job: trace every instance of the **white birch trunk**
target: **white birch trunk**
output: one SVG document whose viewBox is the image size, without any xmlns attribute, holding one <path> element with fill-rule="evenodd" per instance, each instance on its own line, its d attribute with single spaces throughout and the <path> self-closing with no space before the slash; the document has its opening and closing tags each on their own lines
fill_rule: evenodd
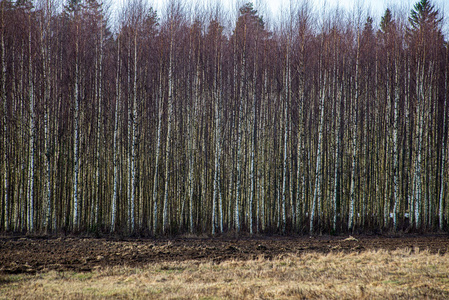
<svg viewBox="0 0 449 300">
<path fill-rule="evenodd" d="M 392 174 L 390 173 L 391 161 L 391 132 L 391 123 L 390 119 L 391 111 L 391 93 L 390 70 L 390 55 L 387 51 L 386 82 L 386 104 L 385 125 L 385 156 L 384 183 L 385 185 L 384 190 L 383 201 L 384 205 L 383 214 L 383 227 L 387 227 L 390 214 L 390 207 L 391 203 L 390 194 L 390 178 Z"/>
<path fill-rule="evenodd" d="M 48 231 L 48 227 L 51 221 L 51 181 L 50 164 L 50 160 L 49 145 L 50 143 L 48 123 L 48 107 L 45 108 L 44 119 L 44 126 L 45 144 L 45 148 L 44 150 L 46 158 L 45 159 L 45 167 L 46 171 L 45 180 L 45 200 L 46 198 L 44 217 L 43 223 L 45 231 Z M 46 106 L 49 105 L 48 104 L 46 96 L 45 98 Z M 47 91 L 48 86 L 44 87 Z"/>
<path fill-rule="evenodd" d="M 422 107 L 424 99 L 423 100 L 424 80 L 424 66 L 421 67 L 418 62 L 417 75 L 417 81 L 416 85 L 418 102 L 416 106 L 416 114 L 417 120 L 415 121 L 416 125 L 415 141 L 416 151 L 416 160 L 415 164 L 414 185 L 415 189 L 414 194 L 414 200 L 415 226 L 417 229 L 421 226 L 420 222 L 420 218 L 422 195 L 422 180 L 421 176 L 422 154 L 422 138 L 423 124 Z"/>
<path fill-rule="evenodd" d="M 48 73 L 48 69 L 50 65 L 49 50 L 47 47 L 45 38 L 44 37 L 44 30 L 47 34 L 50 32 L 49 25 L 50 20 L 47 19 L 47 23 L 45 29 L 43 23 L 43 19 L 41 19 L 41 24 L 42 28 L 41 35 L 41 47 L 42 69 L 44 89 L 44 137 L 45 141 L 44 145 L 45 161 L 45 187 L 44 192 L 45 194 L 44 199 L 46 199 L 44 208 L 45 210 L 43 218 L 43 227 L 45 231 L 47 231 L 51 221 L 51 184 L 50 161 L 50 152 L 49 154 L 50 143 L 48 123 L 49 115 L 49 99 L 50 77 Z M 47 2 L 46 12 L 49 19 L 49 8 Z"/>
<path fill-rule="evenodd" d="M 100 26 L 100 40 L 98 66 L 98 77 L 96 77 L 98 81 L 98 104 L 97 125 L 96 148 L 96 155 L 95 178 L 95 193 L 96 197 L 92 200 L 92 208 L 91 208 L 93 216 L 91 218 L 96 227 L 98 224 L 98 214 L 100 191 L 100 147 L 102 123 L 101 121 L 102 113 L 102 98 L 103 94 L 102 91 L 103 69 L 102 60 L 103 62 L 103 21 L 101 21 Z"/>
<path fill-rule="evenodd" d="M 35 121 L 34 98 L 34 94 L 33 71 L 32 67 L 31 36 L 31 16 L 30 18 L 29 47 L 29 107 L 30 114 L 29 135 L 30 138 L 29 143 L 29 168 L 28 189 L 29 187 L 28 196 L 29 201 L 28 204 L 28 216 L 27 220 L 28 230 L 33 233 L 34 229 L 34 173 L 35 169 L 34 165 L 35 153 Z"/>
<path fill-rule="evenodd" d="M 288 136 L 288 107 L 287 98 L 284 104 L 284 129 L 283 162 L 283 166 L 282 193 L 281 210 L 282 218 L 282 233 L 285 233 L 286 227 L 286 199 L 287 165 L 287 156 L 288 146 L 287 148 L 288 142 L 287 144 Z"/>
<path fill-rule="evenodd" d="M 265 165 L 266 161 L 265 148 L 266 140 L 261 134 L 261 151 L 260 149 L 261 157 L 261 161 L 259 166 L 260 172 L 259 176 L 261 177 L 260 188 L 261 189 L 260 193 L 260 197 L 257 202 L 260 203 L 260 217 L 261 229 L 264 233 L 266 224 L 265 213 L 265 169 L 266 171 Z M 260 120 L 261 128 L 260 133 L 265 132 L 266 127 L 265 125 L 266 119 L 265 112 L 268 100 L 268 75 L 267 68 L 265 68 L 264 73 L 264 82 L 262 98 L 262 102 L 260 112 Z"/>
<path fill-rule="evenodd" d="M 250 234 L 253 235 L 253 205 L 256 186 L 255 177 L 255 156 L 257 136 L 256 124 L 257 120 L 256 115 L 256 100 L 257 102 L 256 93 L 257 67 L 257 60 L 255 57 L 254 61 L 253 82 L 253 92 L 252 115 L 252 132 L 250 166 L 250 183 L 249 216 L 249 224 Z M 257 49 L 257 40 L 255 49 Z"/>
<path fill-rule="evenodd" d="M 312 234 L 314 229 L 313 227 L 315 219 L 315 212 L 317 204 L 321 197 L 321 189 L 322 173 L 321 158 L 322 154 L 321 154 L 323 134 L 324 120 L 324 101 L 326 93 L 326 73 L 324 76 L 324 84 L 321 90 L 322 95 L 321 96 L 319 107 L 320 113 L 320 120 L 318 132 L 318 136 L 317 159 L 316 164 L 315 185 L 314 194 L 312 204 L 312 208 L 310 214 L 311 214 L 310 219 L 310 233 Z"/>
<path fill-rule="evenodd" d="M 336 104 L 336 114 L 335 119 L 336 117 L 335 123 L 336 121 L 335 129 L 336 141 L 335 156 L 334 179 L 333 195 L 332 204 L 333 214 L 332 227 L 334 231 L 336 231 L 337 223 L 337 205 L 338 181 L 338 177 L 340 166 L 340 146 L 341 142 L 340 135 L 340 128 L 341 124 L 340 117 L 341 119 L 340 111 L 340 107 L 342 94 L 344 88 L 342 83 L 341 89 L 338 93 Z"/>
<path fill-rule="evenodd" d="M 219 160 L 219 136 L 218 132 L 219 122 L 219 117 L 218 100 L 216 96 L 216 86 L 214 87 L 215 101 L 214 107 L 215 113 L 215 153 L 214 176 L 213 188 L 212 207 L 212 235 L 215 235 L 216 221 L 216 201 L 218 190 L 218 182 Z M 216 85 L 215 81 L 214 84 Z"/>
<path fill-rule="evenodd" d="M 284 74 L 285 80 L 285 85 L 286 91 L 285 89 L 284 118 L 284 145 L 283 168 L 283 172 L 282 195 L 282 233 L 284 234 L 286 230 L 286 196 L 287 190 L 286 192 L 287 178 L 287 162 L 288 142 L 288 138 L 289 120 L 288 115 L 289 103 L 291 102 L 290 85 L 290 53 L 289 44 L 287 45 L 286 62 L 286 69 Z"/>
<path fill-rule="evenodd" d="M 240 210 L 240 203 L 241 183 L 241 179 L 242 175 L 241 173 L 242 141 L 243 129 L 242 131 L 243 119 L 243 97 L 244 93 L 243 90 L 245 85 L 246 53 L 246 25 L 245 23 L 244 32 L 244 42 L 242 58 L 241 74 L 240 75 L 241 81 L 239 93 L 239 106 L 238 121 L 238 125 L 237 132 L 238 130 L 237 153 L 237 184 L 236 189 L 235 212 L 234 221 L 235 225 L 235 229 L 238 234 L 240 231 L 240 218 L 239 214 Z"/>
<path fill-rule="evenodd" d="M 380 202 L 383 202 L 383 227 L 387 227 L 389 218 L 390 208 L 391 203 L 390 194 L 390 177 L 393 175 L 390 173 L 391 163 L 391 138 L 391 123 L 390 119 L 391 111 L 391 100 L 392 98 L 391 93 L 390 70 L 390 56 L 387 52 L 386 81 L 386 112 L 384 116 L 385 127 L 385 131 L 384 133 L 385 137 L 384 156 L 384 170 L 383 174 L 384 178 L 384 193 Z"/>
<path fill-rule="evenodd" d="M 170 52 L 169 56 L 168 85 L 169 88 L 168 93 L 168 118 L 167 131 L 165 163 L 165 186 L 163 208 L 163 234 L 167 233 L 168 227 L 168 193 L 169 184 L 170 160 L 170 156 L 171 134 L 173 106 L 173 74 L 172 70 L 173 58 L 173 27 L 170 30 Z"/>
<path fill-rule="evenodd" d="M 242 120 L 243 110 L 242 97 L 242 92 L 240 90 L 239 104 L 238 125 L 237 132 L 238 130 L 237 151 L 237 176 L 236 193 L 235 208 L 235 212 L 234 219 L 235 229 L 237 233 L 240 231 L 240 218 L 239 214 L 240 210 L 240 201 L 241 179 L 241 155 L 242 150 L 241 148 L 242 140 L 242 136 L 243 132 L 241 128 L 243 124 L 241 124 Z M 242 91 L 243 87 L 240 87 Z"/>
<path fill-rule="evenodd" d="M 297 228 L 299 231 L 302 223 L 303 217 L 303 213 L 301 210 L 301 203 L 305 205 L 304 199 L 305 199 L 304 179 L 303 177 L 305 172 L 301 172 L 301 168 L 303 168 L 303 154 L 304 132 L 304 127 L 303 120 L 304 112 L 305 90 L 305 45 L 304 34 L 302 34 L 301 43 L 301 49 L 300 53 L 301 57 L 300 62 L 299 95 L 300 99 L 298 115 L 298 130 L 297 137 L 298 141 L 297 148 L 297 177 L 296 210 L 296 221 Z"/>
<path fill-rule="evenodd" d="M 265 162 L 265 157 L 264 153 L 265 143 L 263 143 L 261 153 L 262 151 L 262 163 L 261 161 L 262 168 L 261 175 L 260 173 L 261 179 L 261 193 L 259 201 L 260 201 L 260 209 L 261 229 L 263 233 L 265 230 L 266 225 L 265 212 Z"/>
<path fill-rule="evenodd" d="M 193 174 L 194 168 L 194 152 L 193 148 L 195 144 L 193 140 L 194 138 L 194 132 L 193 134 L 194 129 L 192 123 L 193 125 L 193 119 L 192 121 L 193 116 L 190 116 L 191 112 L 189 112 L 188 119 L 188 136 L 189 142 L 188 140 L 189 164 L 188 184 L 189 202 L 189 232 L 193 234 L 193 202 L 194 182 L 194 178 Z M 195 108 L 191 108 L 191 110 L 193 109 Z"/>
<path fill-rule="evenodd" d="M 152 225 L 153 231 L 153 235 L 157 234 L 158 216 L 158 192 L 159 162 L 160 156 L 161 140 L 161 136 L 162 114 L 162 108 L 163 104 L 162 99 L 162 65 L 161 63 L 159 86 L 159 94 L 157 98 L 158 100 L 157 106 L 158 114 L 157 140 L 156 143 L 155 167 L 153 186 L 153 227 Z"/>
<path fill-rule="evenodd" d="M 393 216 L 393 224 L 395 231 L 397 228 L 397 211 L 399 203 L 399 195 L 398 188 L 399 190 L 398 176 L 399 170 L 398 147 L 398 141 L 399 113 L 398 109 L 399 103 L 399 65 L 396 57 L 395 70 L 395 79 L 394 84 L 395 82 L 394 99 L 394 116 L 393 139 L 393 182 L 394 188 L 393 186 L 394 193 L 393 197 L 394 201 Z"/>
<path fill-rule="evenodd" d="M 218 175 L 217 173 L 218 179 L 218 184 L 219 206 L 219 217 L 220 233 L 224 232 L 223 231 L 223 224 L 224 220 L 223 213 L 223 201 L 221 187 L 221 176 L 222 170 L 220 166 L 221 159 L 222 155 L 222 139 L 221 120 L 221 116 L 219 113 L 218 128 L 218 134 L 219 138 L 218 149 Z M 222 88 L 223 84 L 221 72 L 221 66 L 222 62 L 221 57 L 221 51 L 217 49 L 218 53 L 218 68 L 217 73 L 219 83 L 219 87 L 217 87 L 218 96 L 219 112 L 222 108 Z"/>
<path fill-rule="evenodd" d="M 353 100 L 352 119 L 353 129 L 351 141 L 352 145 L 352 157 L 351 174 L 350 197 L 349 209 L 348 224 L 348 229 L 351 230 L 353 229 L 354 213 L 354 208 L 356 195 L 355 191 L 356 177 L 356 173 L 357 147 L 357 140 L 358 124 L 357 117 L 358 103 L 359 93 L 358 78 L 360 47 L 360 42 L 359 31 L 357 28 L 357 46 L 356 63 L 355 86 L 355 96 Z"/>
<path fill-rule="evenodd" d="M 1 92 L 2 90 L 1 98 L 3 105 L 3 130 L 4 134 L 3 139 L 3 173 L 4 177 L 3 182 L 4 196 L 5 214 L 4 227 L 5 231 L 9 231 L 9 204 L 8 191 L 9 187 L 8 180 L 8 167 L 9 163 L 8 159 L 7 142 L 8 133 L 7 118 L 7 110 L 6 87 L 6 63 L 5 56 L 4 27 L 4 2 L 2 2 L 2 28 L 1 45 L 2 49 L 1 56 L 2 65 L 1 82 Z"/>
<path fill-rule="evenodd" d="M 131 81 L 131 70 L 133 66 L 132 55 L 132 38 L 128 38 L 127 65 L 128 63 L 127 72 L 127 101 L 126 99 L 128 109 L 127 114 L 128 119 L 127 130 L 126 156 L 127 184 L 127 190 L 126 188 L 127 196 L 126 201 L 127 199 L 126 215 L 127 217 L 125 221 L 129 230 L 131 215 L 130 217 L 131 197 L 132 173 L 131 164 L 132 156 L 131 151 L 133 140 L 132 129 L 133 109 L 132 111 L 133 101 L 133 97 L 132 93 L 133 91 L 133 87 Z"/>
<path fill-rule="evenodd" d="M 443 111 L 443 126 L 442 147 L 441 160 L 440 183 L 439 208 L 439 226 L 440 230 L 443 230 L 443 216 L 444 206 L 443 202 L 444 202 L 445 172 L 446 152 L 447 134 L 446 129 L 447 99 L 448 77 L 448 68 L 445 71 L 445 91 Z M 449 47 L 446 48 L 449 50 Z M 446 60 L 446 64 L 448 63 Z"/>
<path fill-rule="evenodd" d="M 413 203 L 414 199 L 414 188 L 413 179 L 411 174 L 413 166 L 413 144 L 412 140 L 413 134 L 413 130 L 410 125 L 410 111 L 411 107 L 410 94 L 409 90 L 410 90 L 411 75 L 409 58 L 407 60 L 406 66 L 407 70 L 406 84 L 405 91 L 406 91 L 405 98 L 405 127 L 407 131 L 406 137 L 409 148 L 408 149 L 409 161 L 406 172 L 407 176 L 408 184 L 407 183 L 408 188 L 406 191 L 407 204 L 409 212 L 409 217 L 410 225 L 414 223 Z"/>
<path fill-rule="evenodd" d="M 135 181 L 136 173 L 136 147 L 138 146 L 137 135 L 137 126 L 138 122 L 137 107 L 137 32 L 135 32 L 134 39 L 134 77 L 133 88 L 132 123 L 131 148 L 132 146 L 131 153 L 131 189 L 130 226 L 131 232 L 134 232 L 135 226 L 135 209 L 136 179 Z"/>
<path fill-rule="evenodd" d="M 216 201 L 218 190 L 218 164 L 219 166 L 218 157 L 218 146 L 216 145 L 215 150 L 215 156 L 214 177 L 213 189 L 212 206 L 212 227 L 211 232 L 212 230 L 212 235 L 215 235 L 216 221 Z M 217 121 L 218 117 L 216 115 L 215 118 L 215 122 L 217 126 Z M 215 113 L 217 114 L 219 109 L 215 109 Z M 216 133 L 216 144 L 217 144 L 217 139 L 218 135 Z M 216 108 L 217 104 L 215 104 Z"/>
<path fill-rule="evenodd" d="M 78 230 L 78 191 L 79 169 L 79 107 L 79 62 L 78 55 L 79 51 L 78 30 L 78 24 L 77 27 L 77 31 L 75 56 L 75 75 L 74 98 L 74 103 L 75 107 L 74 116 L 74 158 L 73 189 L 73 228 L 75 231 Z"/>
<path fill-rule="evenodd" d="M 298 114 L 299 115 L 298 120 L 298 127 L 297 140 L 298 138 L 297 147 L 297 170 L 296 185 L 297 189 L 296 194 L 296 224 L 297 230 L 299 230 L 302 222 L 301 200 L 301 195 L 304 191 L 302 189 L 301 179 L 302 157 L 302 145 L 303 141 L 302 137 L 303 125 L 302 127 L 303 105 L 304 98 L 303 94 L 305 90 L 301 89 L 300 103 L 299 107 L 300 107 Z"/>
<path fill-rule="evenodd" d="M 119 123 L 120 100 L 121 96 L 120 73 L 120 36 L 118 36 L 117 41 L 117 56 L 116 91 L 116 103 L 114 123 L 114 130 L 113 153 L 113 195 L 111 213 L 111 226 L 110 231 L 113 232 L 115 231 L 116 223 L 117 208 L 118 196 L 118 145 Z"/>
<path fill-rule="evenodd" d="M 194 228 L 193 217 L 193 202 L 195 182 L 194 171 L 195 162 L 196 144 L 196 127 L 198 115 L 199 85 L 200 70 L 199 69 L 199 61 L 197 61 L 196 66 L 196 74 L 194 78 L 194 89 L 192 105 L 188 113 L 188 140 L 189 162 L 188 186 L 189 198 L 189 232 L 193 233 Z M 192 59 L 192 47 L 191 45 L 189 55 L 191 61 Z"/>
<path fill-rule="evenodd" d="M 220 115 L 220 106 L 221 96 L 218 90 L 218 83 L 217 83 L 220 71 L 220 55 L 218 51 L 218 43 L 216 40 L 216 64 L 214 78 L 214 91 L 215 107 L 214 105 L 215 113 L 215 159 L 214 182 L 212 204 L 212 234 L 215 235 L 216 219 L 216 207 L 217 195 L 219 192 L 219 183 L 220 167 L 221 145 L 221 138 Z M 219 204 L 219 213 L 220 233 L 223 229 L 223 220 L 222 203 L 220 199 Z"/>
</svg>

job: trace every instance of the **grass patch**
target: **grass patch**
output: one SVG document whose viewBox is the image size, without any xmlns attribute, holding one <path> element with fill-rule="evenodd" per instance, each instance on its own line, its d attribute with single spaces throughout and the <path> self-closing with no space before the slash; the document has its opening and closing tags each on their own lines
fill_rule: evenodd
<svg viewBox="0 0 449 300">
<path fill-rule="evenodd" d="M 25 279 L 24 277 L 25 276 L 20 274 L 18 275 L 0 275 L 0 285 L 16 283 L 17 282 L 19 282 Z"/>
<path fill-rule="evenodd" d="M 310 253 L 297 256 L 287 255 L 269 260 L 262 257 L 247 261 L 228 260 L 218 264 L 211 262 L 190 261 L 158 263 L 134 268 L 123 266 L 101 268 L 91 272 L 62 274 L 53 271 L 31 275 L 13 275 L 0 277 L 0 298 L 5 299 L 38 298 L 87 299 L 106 298 L 137 299 L 286 299 L 316 298 L 337 299 L 374 298 L 418 298 L 449 299 L 448 271 L 449 267 L 449 255 L 430 254 L 426 251 L 412 251 L 405 249 L 391 252 L 383 251 L 369 251 L 358 253 L 332 253 L 328 254 Z"/>
</svg>

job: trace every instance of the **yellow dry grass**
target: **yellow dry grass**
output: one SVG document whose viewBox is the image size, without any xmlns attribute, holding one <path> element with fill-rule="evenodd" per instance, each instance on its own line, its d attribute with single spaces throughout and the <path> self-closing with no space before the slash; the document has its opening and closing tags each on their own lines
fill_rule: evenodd
<svg viewBox="0 0 449 300">
<path fill-rule="evenodd" d="M 90 273 L 60 272 L 52 271 L 31 275 L 0 275 L 0 299 L 102 299 L 106 298 L 123 299 L 300 299 L 304 298 L 337 299 L 383 299 L 410 298 L 449 299 L 449 254 L 440 255 L 414 249 L 404 249 L 391 252 L 383 251 L 368 251 L 360 253 L 332 253 L 328 254 L 308 253 L 297 256 L 289 254 L 272 260 L 260 259 L 245 261 L 226 261 L 216 265 L 212 262 L 190 261 L 161 263 L 134 268 L 123 266 L 100 268 Z"/>
</svg>

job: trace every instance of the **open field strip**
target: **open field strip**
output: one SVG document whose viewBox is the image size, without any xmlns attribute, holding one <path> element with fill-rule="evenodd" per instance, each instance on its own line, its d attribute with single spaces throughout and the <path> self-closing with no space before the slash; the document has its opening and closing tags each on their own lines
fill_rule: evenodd
<svg viewBox="0 0 449 300">
<path fill-rule="evenodd" d="M 271 260 L 261 257 L 255 260 L 239 261 L 234 260 L 224 261 L 219 264 L 201 261 L 163 262 L 133 268 L 125 266 L 102 267 L 87 273 L 66 271 L 46 271 L 31 275 L 0 275 L 0 299 L 37 299 L 41 298 L 88 299 L 108 298 L 131 299 L 159 299 L 273 299 L 324 298 L 331 299 L 362 298 L 416 298 L 449 299 L 449 254 L 440 255 L 414 249 L 401 249 L 394 251 L 367 251 L 346 254 L 337 252 L 327 254 L 307 253 L 298 256 L 291 254 L 277 257 Z"/>
</svg>

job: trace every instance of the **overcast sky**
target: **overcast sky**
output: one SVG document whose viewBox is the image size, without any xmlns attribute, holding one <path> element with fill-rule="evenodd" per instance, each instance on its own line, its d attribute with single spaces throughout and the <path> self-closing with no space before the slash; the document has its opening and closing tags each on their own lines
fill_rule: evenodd
<svg viewBox="0 0 449 300">
<path fill-rule="evenodd" d="M 409 15 L 410 11 L 418 0 L 373 0 L 369 1 L 357 0 L 307 0 L 312 4 L 311 7 L 319 12 L 324 9 L 329 11 L 338 7 L 343 9 L 348 12 L 354 11 L 355 8 L 360 6 L 373 17 L 375 24 L 379 24 L 381 16 L 385 13 L 386 8 L 390 8 L 394 12 L 402 11 Z M 277 20 L 281 14 L 282 7 L 288 7 L 289 0 L 224 0 L 220 1 L 230 13 L 235 12 L 242 3 L 252 2 L 256 8 L 264 15 L 263 11 L 267 10 L 272 12 L 272 19 Z M 449 16 L 449 0 L 431 0 L 432 4 L 439 9 L 441 14 Z M 150 5 L 156 8 L 158 12 L 163 11 L 163 7 L 170 0 L 147 0 Z M 204 7 L 216 2 L 216 0 L 182 0 L 186 3 L 196 3 Z M 117 8 L 127 2 L 127 0 L 110 0 L 112 3 L 113 8 Z M 443 29 L 445 36 L 448 36 L 449 30 L 449 20 L 448 16 L 445 21 L 445 25 Z M 290 0 L 294 2 L 301 2 L 306 0 Z"/>
</svg>

